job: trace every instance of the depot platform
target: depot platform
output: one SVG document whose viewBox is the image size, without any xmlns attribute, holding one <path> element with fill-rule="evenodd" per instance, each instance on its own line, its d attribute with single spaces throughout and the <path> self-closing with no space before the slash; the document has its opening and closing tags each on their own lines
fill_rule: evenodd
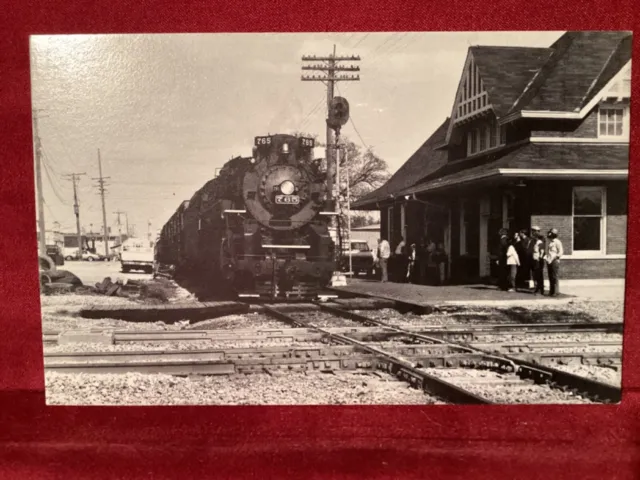
<svg viewBox="0 0 640 480">
<path fill-rule="evenodd" d="M 560 305 L 575 301 L 595 301 L 618 300 L 624 299 L 624 281 L 616 282 L 602 282 L 591 284 L 578 283 L 574 284 L 567 282 L 567 286 L 561 283 L 561 293 L 559 297 L 537 296 L 527 291 L 505 292 L 492 285 L 460 285 L 430 286 L 388 282 L 384 283 L 377 281 L 358 279 L 349 279 L 346 286 L 333 287 L 332 290 L 343 293 L 380 298 L 394 301 L 402 304 L 413 305 L 429 310 L 441 306 L 469 305 L 484 306 Z"/>
</svg>

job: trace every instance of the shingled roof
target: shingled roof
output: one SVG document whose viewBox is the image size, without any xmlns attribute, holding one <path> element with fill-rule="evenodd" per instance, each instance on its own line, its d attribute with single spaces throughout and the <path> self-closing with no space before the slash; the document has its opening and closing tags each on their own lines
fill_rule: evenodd
<svg viewBox="0 0 640 480">
<path fill-rule="evenodd" d="M 548 59 L 536 74 L 533 80 L 513 106 L 511 112 L 525 110 L 558 111 L 570 112 L 580 110 L 631 58 L 631 42 L 632 34 L 628 32 L 593 31 L 591 32 L 567 32 L 550 47 L 552 52 Z M 506 91 L 510 92 L 511 86 Z"/>
<path fill-rule="evenodd" d="M 539 70 L 551 56 L 554 51 L 550 48 L 505 47 L 487 46 L 476 46 L 469 49 L 477 66 L 485 88 L 496 115 L 500 117 L 508 113 L 525 88 Z"/>
<path fill-rule="evenodd" d="M 429 191 L 473 180 L 483 176 L 500 175 L 499 169 L 549 170 L 578 170 L 582 171 L 589 170 L 605 171 L 628 170 L 629 166 L 629 145 L 611 145 L 583 144 L 567 145 L 547 143 L 536 144 L 529 143 L 518 148 L 509 151 L 497 158 L 493 158 L 479 165 L 442 175 L 443 170 L 416 185 L 396 193 L 400 195 L 404 195 Z M 522 177 L 528 176 L 523 173 Z"/>
<path fill-rule="evenodd" d="M 447 153 L 433 148 L 444 140 L 449 124 L 448 117 L 443 123 L 385 184 L 354 202 L 351 206 L 352 209 L 358 209 L 369 206 L 386 199 L 392 194 L 409 187 L 420 181 L 424 177 L 434 172 L 447 163 Z"/>
</svg>

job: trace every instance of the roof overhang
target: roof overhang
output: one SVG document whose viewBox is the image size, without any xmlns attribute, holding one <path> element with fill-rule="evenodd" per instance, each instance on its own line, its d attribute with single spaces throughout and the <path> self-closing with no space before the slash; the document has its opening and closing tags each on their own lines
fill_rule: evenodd
<svg viewBox="0 0 640 480">
<path fill-rule="evenodd" d="M 445 179 L 439 182 L 430 183 L 412 188 L 401 193 L 404 195 L 409 195 L 430 192 L 466 184 L 503 178 L 563 180 L 570 179 L 574 179 L 587 180 L 591 179 L 602 180 L 623 180 L 628 178 L 628 169 L 613 170 L 599 169 L 529 169 L 507 168 L 496 168 L 484 172 L 480 172 L 449 180 Z"/>
</svg>

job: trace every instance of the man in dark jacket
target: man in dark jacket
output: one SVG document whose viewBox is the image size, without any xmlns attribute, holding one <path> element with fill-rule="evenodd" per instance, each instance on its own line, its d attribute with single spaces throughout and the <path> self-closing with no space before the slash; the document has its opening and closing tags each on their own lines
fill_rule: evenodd
<svg viewBox="0 0 640 480">
<path fill-rule="evenodd" d="M 534 240 L 528 235 L 528 231 L 524 229 L 520 231 L 520 240 L 516 246 L 515 245 L 520 261 L 520 265 L 517 274 L 517 289 L 529 289 L 530 287 L 532 263 L 533 249 Z"/>
<path fill-rule="evenodd" d="M 507 252 L 509 245 L 508 230 L 504 228 L 499 231 L 499 242 L 500 244 L 498 262 L 498 285 L 501 290 L 508 291 Z"/>
</svg>

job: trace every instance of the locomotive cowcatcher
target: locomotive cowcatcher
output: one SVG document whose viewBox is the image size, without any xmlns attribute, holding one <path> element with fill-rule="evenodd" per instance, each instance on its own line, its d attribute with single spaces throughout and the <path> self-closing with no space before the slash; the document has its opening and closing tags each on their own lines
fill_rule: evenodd
<svg viewBox="0 0 640 480">
<path fill-rule="evenodd" d="M 335 268 L 334 243 L 329 234 L 329 220 L 334 213 L 327 208 L 326 175 L 313 157 L 314 139 L 282 134 L 256 137 L 252 157 L 236 157 L 225 164 L 216 177 L 208 182 L 187 201 L 183 202 L 161 230 L 156 249 L 156 262 L 175 271 L 176 280 L 182 278 L 212 294 L 231 294 L 237 296 L 316 296 L 329 283 Z"/>
</svg>

